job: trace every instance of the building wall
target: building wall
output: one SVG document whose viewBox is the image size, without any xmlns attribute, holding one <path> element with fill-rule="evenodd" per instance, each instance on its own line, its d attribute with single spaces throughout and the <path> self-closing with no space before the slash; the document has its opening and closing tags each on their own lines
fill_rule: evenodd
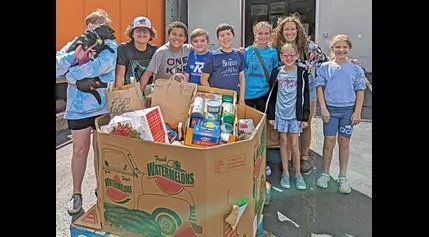
<svg viewBox="0 0 429 237">
<path fill-rule="evenodd" d="M 127 40 L 125 33 L 126 27 L 131 24 L 133 19 L 137 16 L 147 16 L 151 21 L 153 26 L 157 31 L 157 36 L 152 43 L 161 46 L 164 42 L 164 32 L 165 18 L 164 1 L 158 0 L 111 0 L 107 1 L 103 0 L 56 0 L 56 49 L 60 50 L 65 44 L 81 34 L 85 29 L 85 25 L 84 21 L 86 16 L 96 9 L 100 8 L 106 10 L 112 19 L 112 27 L 115 31 L 115 34 L 119 43 Z"/>
<path fill-rule="evenodd" d="M 315 8 L 319 7 L 319 15 L 318 28 L 316 25 L 316 42 L 322 47 L 323 51 L 329 54 L 329 42 L 335 34 L 339 33 L 348 35 L 351 39 L 352 43 L 352 50 L 349 57 L 358 59 L 367 72 L 372 72 L 372 0 L 315 0 L 319 2 Z"/>
<path fill-rule="evenodd" d="M 219 47 L 216 35 L 216 28 L 220 23 L 224 23 L 226 22 L 230 24 L 234 27 L 235 34 L 235 38 L 233 43 L 233 47 L 239 47 L 241 44 L 241 0 L 215 0 L 217 1 L 209 0 L 188 0 L 188 26 L 189 34 L 196 28 L 202 28 L 206 29 L 209 33 L 210 43 L 212 43 L 209 48 L 214 49 Z"/>
</svg>

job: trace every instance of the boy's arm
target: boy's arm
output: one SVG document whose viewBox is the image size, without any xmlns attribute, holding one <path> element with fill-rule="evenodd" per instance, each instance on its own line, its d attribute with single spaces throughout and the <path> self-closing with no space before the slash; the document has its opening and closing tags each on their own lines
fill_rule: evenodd
<svg viewBox="0 0 429 237">
<path fill-rule="evenodd" d="M 115 86 L 118 87 L 124 85 L 125 82 L 124 77 L 125 77 L 126 63 L 125 49 L 123 45 L 120 45 L 118 48 L 117 58 L 116 73 Z"/>
<path fill-rule="evenodd" d="M 66 79 L 70 84 L 75 84 L 77 80 L 81 80 L 85 78 L 94 78 L 109 72 L 114 71 L 116 66 L 117 52 L 117 46 L 116 42 L 110 40 L 105 42 L 114 52 L 113 54 L 108 50 L 103 50 L 95 59 L 84 64 L 79 66 L 71 67 L 66 75 Z"/>
<path fill-rule="evenodd" d="M 153 74 L 152 72 L 146 69 L 142 75 L 139 82 L 140 84 L 140 88 L 143 93 L 147 85 L 150 78 Z"/>
<path fill-rule="evenodd" d="M 244 70 L 246 66 L 246 62 L 244 58 L 244 55 L 240 54 L 241 62 L 239 69 L 239 80 L 240 90 L 239 103 L 244 105 L 245 103 L 245 99 L 244 101 L 245 95 L 245 79 Z"/>
<path fill-rule="evenodd" d="M 74 51 L 68 53 L 66 52 L 69 48 L 73 42 L 74 41 L 67 43 L 63 48 L 56 53 L 56 78 L 61 77 L 65 75 L 69 69 L 74 59 Z"/>
<path fill-rule="evenodd" d="M 140 87 L 143 93 L 148 83 L 150 78 L 153 74 L 157 74 L 158 71 L 162 62 L 162 57 L 160 52 L 159 49 L 154 53 L 154 54 L 151 59 L 148 66 L 142 75 L 139 81 L 140 81 Z"/>
<path fill-rule="evenodd" d="M 186 68 L 184 74 L 186 83 L 187 82 L 189 81 L 189 79 L 191 71 L 190 66 L 194 64 L 195 62 L 193 60 L 193 51 L 191 51 L 188 56 L 188 60 Z"/>
<path fill-rule="evenodd" d="M 210 55 L 208 59 L 207 63 L 205 63 L 202 69 L 202 72 L 200 80 L 202 86 L 206 86 L 210 87 L 209 80 L 209 78 L 211 74 L 213 71 L 213 66 L 214 60 L 213 55 Z"/>
<path fill-rule="evenodd" d="M 210 87 L 209 81 L 208 80 L 210 76 L 210 74 L 206 73 L 203 72 L 201 75 L 200 82 L 202 86 L 205 86 Z"/>
<path fill-rule="evenodd" d="M 241 71 L 239 74 L 239 83 L 240 89 L 239 104 L 240 104 L 244 105 L 245 103 L 244 97 L 245 95 L 245 78 L 244 71 Z"/>
</svg>

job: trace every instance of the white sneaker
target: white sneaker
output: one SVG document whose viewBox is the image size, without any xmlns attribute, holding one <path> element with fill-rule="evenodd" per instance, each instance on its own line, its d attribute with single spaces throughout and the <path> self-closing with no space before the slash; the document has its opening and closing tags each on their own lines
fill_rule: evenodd
<svg viewBox="0 0 429 237">
<path fill-rule="evenodd" d="M 326 173 L 322 173 L 320 177 L 318 179 L 316 183 L 317 186 L 325 189 L 328 187 L 328 184 L 330 180 L 330 175 Z"/>
<path fill-rule="evenodd" d="M 345 176 L 341 177 L 338 177 L 340 185 L 339 186 L 339 192 L 340 192 L 344 194 L 349 194 L 352 190 L 350 184 L 349 185 L 347 177 L 343 177 Z"/>
</svg>

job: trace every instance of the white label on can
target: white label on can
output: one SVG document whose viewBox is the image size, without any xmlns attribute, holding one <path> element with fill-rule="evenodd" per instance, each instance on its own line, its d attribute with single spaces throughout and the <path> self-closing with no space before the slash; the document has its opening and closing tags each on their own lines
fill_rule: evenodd
<svg viewBox="0 0 429 237">
<path fill-rule="evenodd" d="M 222 105 L 223 109 L 223 114 L 233 114 L 234 116 L 234 108 L 233 104 L 228 102 L 224 102 Z"/>
<path fill-rule="evenodd" d="M 198 97 L 195 97 L 194 103 L 192 111 L 192 114 L 197 113 L 201 115 L 202 117 L 204 113 L 205 101 L 202 97 L 196 96 Z"/>
</svg>

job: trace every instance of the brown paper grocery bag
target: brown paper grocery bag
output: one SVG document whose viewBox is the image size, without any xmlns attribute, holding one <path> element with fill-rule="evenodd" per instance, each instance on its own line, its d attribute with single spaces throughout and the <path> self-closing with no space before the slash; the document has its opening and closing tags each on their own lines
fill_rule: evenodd
<svg viewBox="0 0 429 237">
<path fill-rule="evenodd" d="M 166 79 L 157 79 L 155 82 L 154 89 L 152 93 L 152 98 L 151 107 L 159 106 L 162 114 L 165 121 L 172 122 L 182 122 L 182 124 L 186 124 L 187 119 L 191 103 L 196 94 L 197 89 L 197 85 L 193 83 L 189 83 L 185 82 L 181 83 L 174 80 Z"/>
<path fill-rule="evenodd" d="M 279 134 L 274 128 L 274 126 L 270 125 L 268 119 L 267 122 L 267 136 L 266 134 L 267 140 L 267 148 L 279 148 L 280 146 L 280 138 Z"/>
<path fill-rule="evenodd" d="M 120 115 L 126 112 L 130 112 L 145 109 L 145 101 L 139 85 L 134 78 L 131 78 L 131 84 L 126 85 L 119 87 L 114 88 L 113 83 L 109 83 L 108 85 L 106 97 L 107 99 L 107 106 L 110 117 L 113 117 L 117 115 Z"/>
</svg>

